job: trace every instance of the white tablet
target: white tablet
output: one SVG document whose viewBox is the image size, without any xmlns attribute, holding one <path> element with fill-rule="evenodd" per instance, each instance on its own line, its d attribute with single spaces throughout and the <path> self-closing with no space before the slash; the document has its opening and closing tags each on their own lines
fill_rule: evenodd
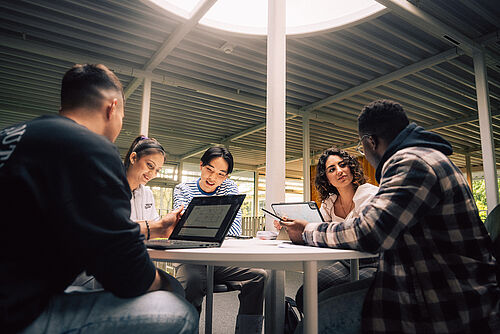
<svg viewBox="0 0 500 334">
<path fill-rule="evenodd" d="M 277 203 L 271 204 L 272 208 L 277 215 L 281 217 L 285 216 L 291 219 L 300 219 L 305 220 L 309 222 L 323 222 L 324 220 L 321 214 L 317 205 L 313 200 L 309 202 L 281 203 Z"/>
</svg>

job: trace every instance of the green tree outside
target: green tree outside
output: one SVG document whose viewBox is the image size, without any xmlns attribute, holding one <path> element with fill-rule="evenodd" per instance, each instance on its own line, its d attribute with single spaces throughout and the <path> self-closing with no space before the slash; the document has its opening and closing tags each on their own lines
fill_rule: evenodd
<svg viewBox="0 0 500 334">
<path fill-rule="evenodd" d="M 487 213 L 486 189 L 484 179 L 480 180 L 473 180 L 473 195 L 477 206 L 479 211 L 480 216 L 483 221 L 486 219 Z M 499 180 L 499 192 L 500 190 L 500 178 Z"/>
</svg>

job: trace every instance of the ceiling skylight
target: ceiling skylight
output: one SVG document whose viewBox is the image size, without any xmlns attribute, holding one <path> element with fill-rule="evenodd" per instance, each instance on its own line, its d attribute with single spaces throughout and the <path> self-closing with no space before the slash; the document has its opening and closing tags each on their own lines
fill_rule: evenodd
<svg viewBox="0 0 500 334">
<path fill-rule="evenodd" d="M 385 7 L 372 0 L 286 0 L 286 31 L 288 35 L 305 34 L 338 28 L 369 17 L 382 11 Z M 227 31 L 247 34 L 262 35 L 267 34 L 267 11 L 268 7 L 267 0 L 218 0 L 200 21 L 200 24 L 210 27 Z M 200 0 L 148 0 L 151 2 L 183 18 L 189 18 Z"/>
</svg>

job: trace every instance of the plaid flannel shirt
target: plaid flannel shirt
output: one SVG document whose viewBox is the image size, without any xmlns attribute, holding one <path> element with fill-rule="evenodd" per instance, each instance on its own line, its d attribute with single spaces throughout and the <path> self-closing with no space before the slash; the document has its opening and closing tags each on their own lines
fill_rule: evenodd
<svg viewBox="0 0 500 334">
<path fill-rule="evenodd" d="M 306 243 L 317 246 L 350 249 L 380 254 L 379 267 L 372 285 L 367 294 L 363 310 L 362 328 L 364 333 L 486 333 L 493 331 L 489 324 L 498 321 L 499 290 L 495 275 L 495 260 L 491 254 L 491 241 L 481 221 L 471 192 L 461 172 L 444 154 L 434 148 L 411 147 L 398 150 L 383 164 L 379 191 L 357 219 L 340 223 L 309 224 L 304 231 L 303 237 Z"/>
</svg>

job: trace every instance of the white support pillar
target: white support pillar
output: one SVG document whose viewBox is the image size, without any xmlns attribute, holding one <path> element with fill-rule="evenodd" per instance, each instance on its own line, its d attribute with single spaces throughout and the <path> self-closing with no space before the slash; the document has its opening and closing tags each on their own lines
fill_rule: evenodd
<svg viewBox="0 0 500 334">
<path fill-rule="evenodd" d="M 311 201 L 310 175 L 310 126 L 309 115 L 305 115 L 303 118 L 303 197 L 304 201 Z"/>
<path fill-rule="evenodd" d="M 270 205 L 275 202 L 283 202 L 285 198 L 285 136 L 286 126 L 285 122 L 286 112 L 285 108 L 286 80 L 286 47 L 285 24 L 285 0 L 268 0 L 268 26 L 267 49 L 267 92 L 266 135 L 266 207 L 271 210 Z M 276 230 L 273 225 L 273 219 L 266 215 L 266 230 Z"/>
<path fill-rule="evenodd" d="M 254 203 L 254 210 L 253 214 L 255 218 L 256 217 L 259 216 L 258 197 L 258 193 L 259 177 L 259 173 L 258 171 L 254 171 L 254 191 L 253 195 Z"/>
<path fill-rule="evenodd" d="M 185 161 L 181 160 L 179 162 L 178 169 L 177 180 L 178 182 L 182 182 L 182 174 L 184 162 Z"/>
<path fill-rule="evenodd" d="M 467 181 L 471 190 L 472 191 L 473 191 L 472 176 L 471 160 L 471 156 L 469 152 L 465 155 L 466 169 L 466 173 Z"/>
<path fill-rule="evenodd" d="M 151 90 L 151 78 L 147 76 L 144 80 L 143 85 L 142 109 L 141 111 L 140 132 L 143 136 L 148 136 L 149 129 L 150 113 Z"/>
<path fill-rule="evenodd" d="M 285 149 L 286 113 L 285 106 L 286 84 L 286 37 L 285 33 L 286 11 L 286 0 L 268 0 L 267 63 L 266 136 L 266 208 L 271 209 L 270 205 L 275 202 L 283 202 L 285 198 Z M 274 294 L 270 293 L 271 289 L 269 289 L 265 300 L 266 319 L 274 320 L 265 322 L 265 333 L 282 333 L 284 321 L 284 289 L 277 289 Z M 268 285 L 273 286 L 284 286 L 285 274 L 284 270 L 272 270 L 269 276 Z M 271 218 L 266 217 L 266 230 L 275 231 Z M 276 315 L 270 318 L 272 314 Z"/>
<path fill-rule="evenodd" d="M 479 48 L 474 48 L 473 53 L 473 57 L 475 76 L 478 109 L 481 142 L 484 176 L 485 180 L 488 214 L 499 204 L 495 150 L 492 131 L 488 84 L 484 51 Z"/>
</svg>

